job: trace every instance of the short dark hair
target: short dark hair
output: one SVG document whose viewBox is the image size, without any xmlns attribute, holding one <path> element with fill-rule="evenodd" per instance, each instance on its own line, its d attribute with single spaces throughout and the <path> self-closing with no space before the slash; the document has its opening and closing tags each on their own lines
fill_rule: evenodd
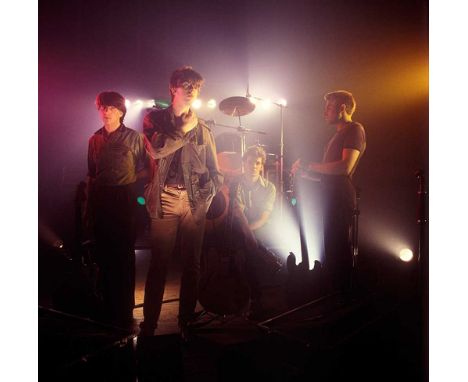
<svg viewBox="0 0 468 382">
<path fill-rule="evenodd" d="M 350 92 L 343 90 L 337 90 L 339 91 L 335 91 L 327 93 L 324 97 L 325 100 L 335 100 L 338 106 L 344 104 L 346 107 L 346 112 L 350 115 L 352 115 L 356 109 L 356 102 L 351 92 Z"/>
<path fill-rule="evenodd" d="M 126 114 L 126 110 L 125 99 L 120 93 L 113 91 L 105 91 L 98 94 L 95 102 L 98 109 L 102 106 L 114 106 L 123 113 L 122 117 L 120 118 L 120 122 L 122 123 Z"/>
<path fill-rule="evenodd" d="M 262 164 L 264 165 L 266 161 L 266 153 L 264 149 L 260 146 L 258 146 L 254 145 L 247 148 L 243 156 L 243 160 L 246 161 L 248 157 L 250 157 L 255 158 L 255 159 L 260 157 L 262 160 Z"/>
<path fill-rule="evenodd" d="M 195 85 L 199 87 L 203 84 L 204 80 L 200 73 L 196 71 L 190 66 L 184 66 L 177 69 L 172 73 L 170 80 L 170 87 L 175 88 L 181 86 L 185 82 L 189 82 L 193 85 Z"/>
</svg>

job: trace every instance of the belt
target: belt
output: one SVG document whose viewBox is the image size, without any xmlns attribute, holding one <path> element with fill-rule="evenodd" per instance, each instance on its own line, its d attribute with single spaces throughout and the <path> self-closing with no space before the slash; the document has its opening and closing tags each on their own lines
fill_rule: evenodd
<svg viewBox="0 0 468 382">
<path fill-rule="evenodd" d="M 167 184 L 165 185 L 166 187 L 175 188 L 180 190 L 184 190 L 186 189 L 185 184 Z"/>
</svg>

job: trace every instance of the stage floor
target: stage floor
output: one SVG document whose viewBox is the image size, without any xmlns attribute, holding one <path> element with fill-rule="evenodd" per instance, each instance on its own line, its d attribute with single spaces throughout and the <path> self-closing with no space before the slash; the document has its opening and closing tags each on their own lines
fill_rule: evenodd
<svg viewBox="0 0 468 382">
<path fill-rule="evenodd" d="M 114 351 L 111 361 L 108 351 L 97 351 L 96 362 L 74 362 L 72 367 L 60 365 L 61 373 L 69 380 L 119 380 L 138 381 L 168 380 L 175 381 L 227 381 L 244 379 L 276 381 L 300 381 L 304 380 L 329 381 L 348 379 L 371 380 L 402 380 L 423 381 L 425 376 L 424 356 L 425 342 L 421 298 L 417 293 L 408 293 L 412 285 L 408 271 L 400 269 L 399 265 L 383 273 L 375 269 L 362 269 L 366 277 L 361 288 L 346 299 L 342 295 L 318 296 L 311 300 L 303 299 L 304 307 L 293 311 L 288 306 L 288 296 L 291 292 L 291 281 L 286 271 L 262 280 L 263 300 L 266 311 L 265 319 L 276 317 L 285 311 L 290 313 L 276 319 L 261 322 L 248 320 L 244 314 L 220 316 L 208 313 L 202 316 L 191 341 L 187 344 L 180 342 L 177 320 L 179 302 L 164 303 L 155 337 L 138 337 L 138 325 L 143 318 L 143 308 L 137 307 L 134 311 L 135 324 L 133 330 L 119 335 L 128 338 L 120 346 L 126 353 Z M 135 300 L 137 305 L 143 303 L 145 279 L 150 260 L 150 250 L 140 249 L 136 251 L 136 285 Z M 51 335 L 45 332 L 40 320 L 39 331 L 41 340 L 39 348 L 41 376 L 49 380 L 56 369 L 49 360 L 57 349 L 46 351 Z M 180 273 L 177 259 L 173 260 L 169 269 L 163 300 L 179 299 Z M 297 294 L 306 293 L 310 285 L 299 282 L 292 291 Z M 99 334 L 100 329 L 95 327 L 92 338 Z M 196 310 L 203 311 L 202 306 L 198 305 Z M 86 345 L 84 336 L 80 345 Z"/>
</svg>

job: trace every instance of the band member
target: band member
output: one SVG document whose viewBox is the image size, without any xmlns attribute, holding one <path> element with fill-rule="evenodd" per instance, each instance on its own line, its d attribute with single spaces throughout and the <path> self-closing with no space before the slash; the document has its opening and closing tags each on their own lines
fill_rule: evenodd
<svg viewBox="0 0 468 382">
<path fill-rule="evenodd" d="M 159 318 L 164 291 L 168 262 L 176 243 L 176 237 L 180 238 L 182 269 L 179 312 L 179 324 L 182 338 L 186 337 L 190 323 L 193 319 L 197 300 L 200 271 L 200 256 L 205 224 L 206 213 L 213 198 L 223 181 L 223 176 L 219 171 L 213 134 L 204 122 L 198 119 L 191 107 L 192 102 L 197 99 L 203 80 L 202 76 L 190 67 L 183 67 L 174 71 L 170 79 L 171 106 L 166 109 L 151 112 L 144 118 L 144 131 L 147 137 L 151 138 L 152 156 L 155 160 L 150 181 L 146 189 L 146 205 L 152 220 L 151 229 L 152 257 L 146 281 L 144 303 L 144 320 L 140 325 L 142 335 L 153 335 Z"/>
<path fill-rule="evenodd" d="M 359 123 L 351 121 L 356 108 L 356 103 L 352 93 L 341 90 L 328 93 L 324 97 L 325 101 L 324 118 L 328 125 L 335 127 L 336 131 L 325 148 L 323 158 L 321 163 L 312 162 L 305 166 L 298 160 L 292 165 L 292 174 L 299 170 L 317 174 L 321 177 L 323 194 L 324 208 L 323 214 L 325 255 L 324 262 L 324 269 L 330 274 L 333 287 L 339 290 L 346 290 L 349 286 L 353 260 L 353 255 L 351 250 L 350 233 L 353 213 L 356 203 L 356 193 L 352 181 L 353 175 L 366 148 L 366 136 L 363 126 Z"/>
<path fill-rule="evenodd" d="M 104 125 L 89 139 L 88 160 L 88 176 L 87 180 L 88 198 L 86 209 L 86 220 L 94 235 L 97 251 L 96 260 L 100 269 L 99 285 L 102 289 L 105 319 L 121 326 L 126 326 L 132 323 L 133 317 L 135 281 L 135 260 L 134 245 L 136 237 L 135 221 L 136 195 L 134 190 L 138 169 L 143 166 L 147 159 L 145 147 L 146 141 L 144 135 L 125 126 L 123 122 L 126 113 L 125 100 L 121 94 L 112 91 L 99 93 L 96 99 L 97 108 Z"/>
<path fill-rule="evenodd" d="M 264 166 L 266 161 L 266 154 L 263 148 L 259 146 L 250 146 L 243 155 L 244 170 L 239 185 L 237 199 L 240 208 L 244 213 L 247 218 L 250 228 L 254 233 L 257 240 L 263 241 L 267 240 L 265 227 L 269 220 L 274 206 L 276 195 L 276 190 L 275 186 L 261 175 Z"/>
<path fill-rule="evenodd" d="M 248 314 L 248 318 L 254 320 L 260 319 L 263 315 L 264 311 L 262 303 L 262 297 L 261 288 L 259 282 L 259 272 L 266 266 L 264 259 L 266 250 L 260 246 L 267 242 L 270 234 L 267 229 L 267 224 L 271 216 L 275 202 L 276 192 L 275 186 L 261 175 L 266 159 L 266 154 L 263 148 L 259 146 L 250 146 L 243 155 L 244 171 L 240 178 L 237 190 L 236 202 L 237 212 L 245 216 L 238 216 L 239 231 L 244 238 L 246 254 L 246 269 L 247 277 L 250 289 L 250 304 Z"/>
</svg>

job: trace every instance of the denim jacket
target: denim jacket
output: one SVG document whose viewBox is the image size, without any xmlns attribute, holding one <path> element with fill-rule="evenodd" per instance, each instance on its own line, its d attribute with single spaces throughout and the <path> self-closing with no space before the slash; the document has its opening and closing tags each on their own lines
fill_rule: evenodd
<svg viewBox="0 0 468 382">
<path fill-rule="evenodd" d="M 151 142 L 151 146 L 149 154 L 153 160 L 150 173 L 150 181 L 145 187 L 145 195 L 147 210 L 152 218 L 162 218 L 162 212 L 160 196 L 165 183 L 174 154 L 178 149 L 182 149 L 181 156 L 182 167 L 185 186 L 188 194 L 191 210 L 195 220 L 200 221 L 204 218 L 213 198 L 222 185 L 224 177 L 219 170 L 213 134 L 206 124 L 200 120 L 197 126 L 185 135 L 179 130 L 171 107 L 163 110 L 152 111 L 144 118 L 144 133 Z"/>
</svg>

